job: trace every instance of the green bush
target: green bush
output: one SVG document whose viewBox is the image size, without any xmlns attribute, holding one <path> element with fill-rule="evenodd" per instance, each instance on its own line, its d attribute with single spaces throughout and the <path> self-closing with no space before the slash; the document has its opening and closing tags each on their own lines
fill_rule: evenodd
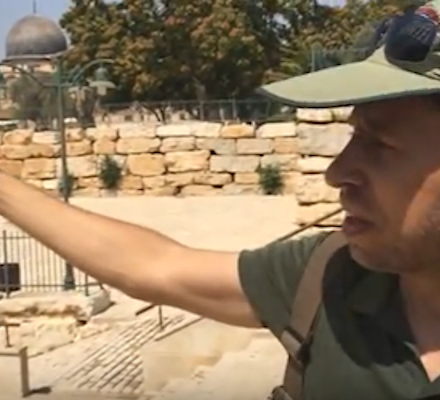
<svg viewBox="0 0 440 400">
<path fill-rule="evenodd" d="M 284 183 L 283 178 L 280 167 L 277 165 L 269 165 L 265 166 L 259 166 L 258 170 L 259 176 L 259 184 L 263 191 L 267 195 L 276 195 L 282 193 L 284 187 Z"/>
<path fill-rule="evenodd" d="M 122 168 L 117 161 L 108 155 L 105 155 L 100 165 L 99 174 L 99 178 L 105 189 L 110 190 L 118 190 L 122 177 Z"/>
</svg>

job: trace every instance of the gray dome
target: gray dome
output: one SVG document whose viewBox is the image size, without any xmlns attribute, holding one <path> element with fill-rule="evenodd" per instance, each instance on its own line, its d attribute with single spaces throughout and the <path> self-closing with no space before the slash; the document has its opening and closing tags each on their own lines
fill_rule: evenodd
<svg viewBox="0 0 440 400">
<path fill-rule="evenodd" d="M 31 15 L 23 18 L 16 22 L 9 32 L 6 39 L 6 60 L 10 60 L 37 59 L 57 55 L 67 50 L 68 46 L 67 40 L 61 28 L 53 21 L 44 17 L 35 15 Z"/>
</svg>

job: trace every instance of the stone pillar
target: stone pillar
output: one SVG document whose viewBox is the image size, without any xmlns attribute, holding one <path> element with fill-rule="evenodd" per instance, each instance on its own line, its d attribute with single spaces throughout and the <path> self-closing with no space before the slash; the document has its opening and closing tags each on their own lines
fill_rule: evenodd
<svg viewBox="0 0 440 400">
<path fill-rule="evenodd" d="M 17 348 L 9 347 L 11 348 L 4 348 L 0 349 L 0 366 L 7 366 L 7 373 L 1 372 L 0 380 L 1 394 L 20 397 L 24 397 L 30 394 L 30 390 L 29 369 L 27 347 Z"/>
</svg>

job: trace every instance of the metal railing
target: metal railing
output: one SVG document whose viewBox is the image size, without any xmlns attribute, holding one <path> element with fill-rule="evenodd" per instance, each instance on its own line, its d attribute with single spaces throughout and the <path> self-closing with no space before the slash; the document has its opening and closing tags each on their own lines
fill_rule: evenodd
<svg viewBox="0 0 440 400">
<path fill-rule="evenodd" d="M 16 292 L 47 292 L 62 291 L 64 286 L 64 279 L 66 263 L 64 259 L 30 236 L 18 230 L 4 229 L 0 231 L 0 293 L 7 297 Z M 76 286 L 75 290 L 88 295 L 92 286 L 100 286 L 99 283 L 80 271 L 75 269 L 74 273 Z"/>
<path fill-rule="evenodd" d="M 283 111 L 288 112 L 291 108 L 265 98 L 253 98 L 249 99 L 218 99 L 202 101 L 196 100 L 173 100 L 169 101 L 117 103 L 103 104 L 93 109 L 87 110 L 81 114 L 66 114 L 66 125 L 86 127 L 101 124 L 111 125 L 131 122 L 172 124 L 177 123 L 198 121 L 223 123 L 232 122 L 263 122 Z M 10 129 L 11 124 L 20 127 L 31 127 L 36 126 L 39 130 L 56 129 L 56 120 L 52 117 L 54 105 L 50 104 L 36 107 L 28 106 L 20 108 L 18 104 L 8 109 L 2 109 L 0 100 L 0 119 L 5 126 L 3 130 Z"/>
</svg>

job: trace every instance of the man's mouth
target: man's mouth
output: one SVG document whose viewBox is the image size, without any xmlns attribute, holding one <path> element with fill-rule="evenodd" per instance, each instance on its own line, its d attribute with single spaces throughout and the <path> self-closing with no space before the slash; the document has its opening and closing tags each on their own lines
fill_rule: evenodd
<svg viewBox="0 0 440 400">
<path fill-rule="evenodd" d="M 356 236 L 364 233 L 368 230 L 372 228 L 373 224 L 369 221 L 360 217 L 347 213 L 344 221 L 342 227 L 343 232 L 348 236 Z"/>
</svg>

